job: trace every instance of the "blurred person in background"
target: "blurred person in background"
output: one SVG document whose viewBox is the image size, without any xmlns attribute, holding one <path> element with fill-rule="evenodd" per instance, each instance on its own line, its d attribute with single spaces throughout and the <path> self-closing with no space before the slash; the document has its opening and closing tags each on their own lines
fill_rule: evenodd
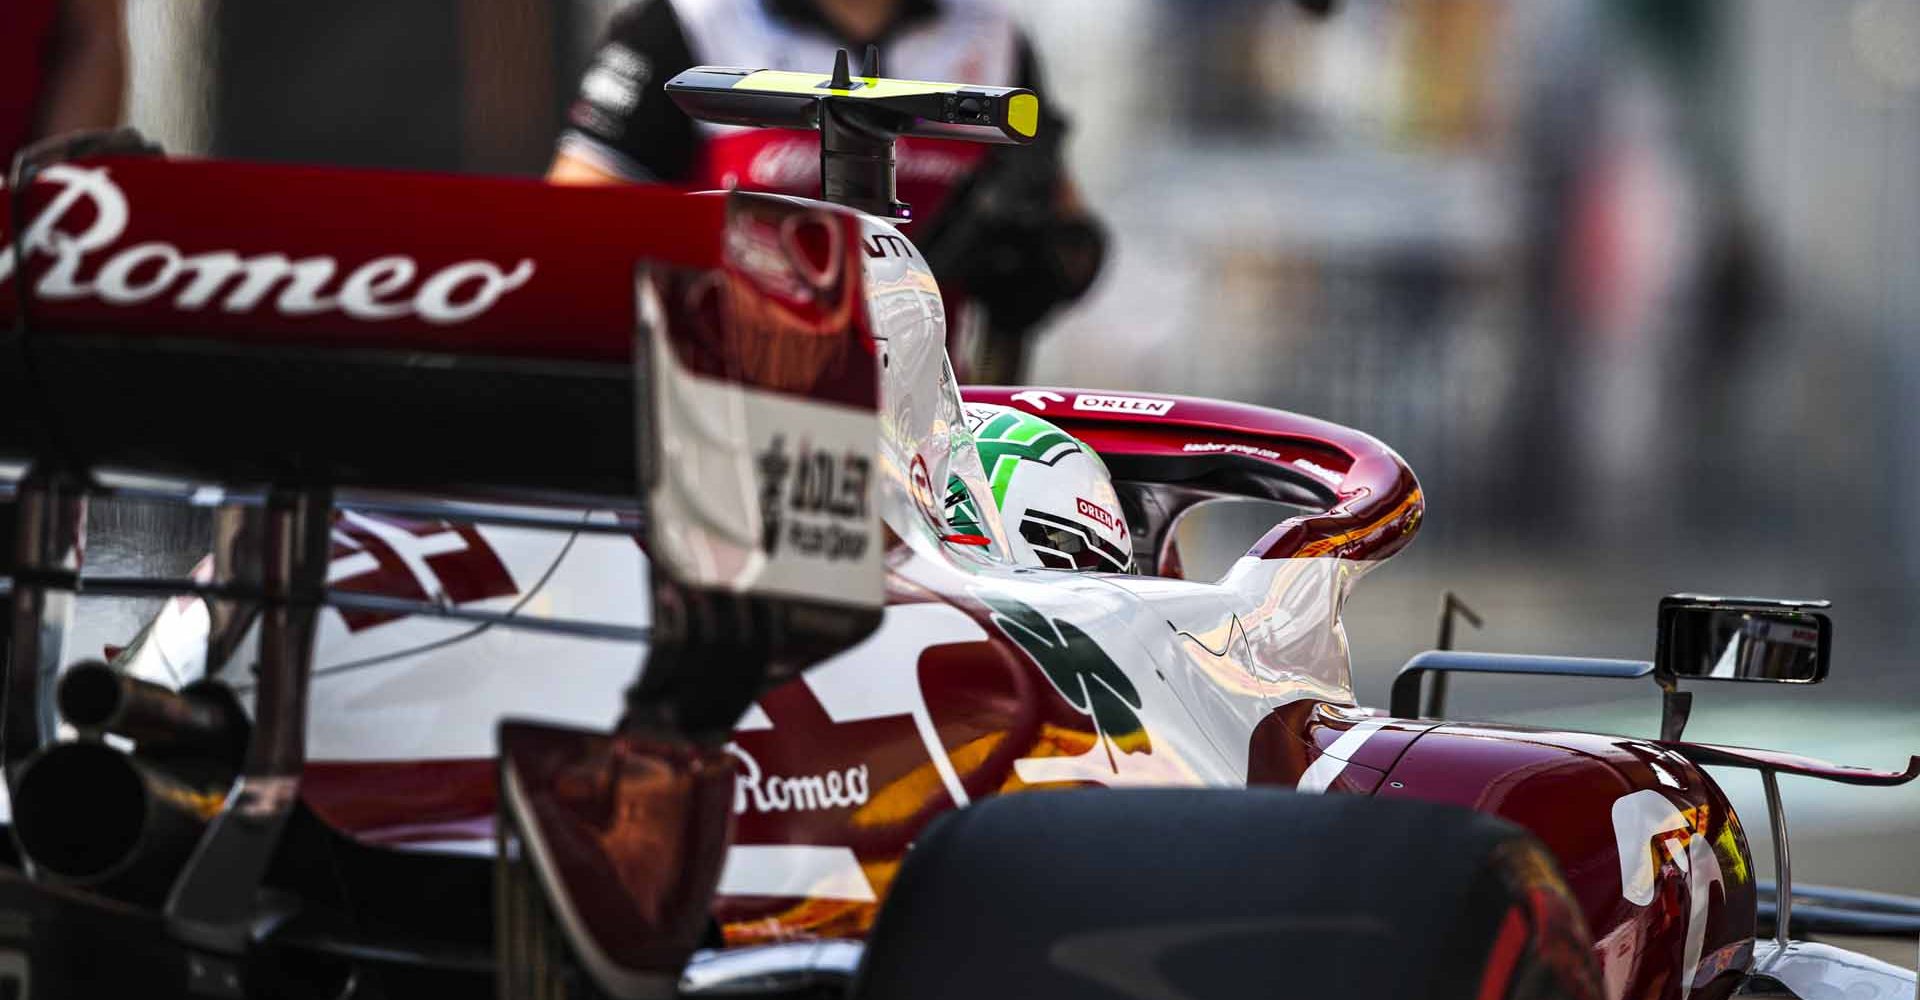
<svg viewBox="0 0 1920 1000">
<path fill-rule="evenodd" d="M 1530 383 L 1515 419 L 1536 512 L 1555 521 L 1572 514 L 1583 531 L 1616 541 L 1644 538 L 1646 525 L 1682 512 L 1719 528 L 1743 512 L 1761 522 L 1752 488 L 1729 457 L 1744 436 L 1738 406 L 1743 380 L 1752 377 L 1753 340 L 1771 280 L 1743 196 L 1739 154 L 1727 124 L 1734 110 L 1721 80 L 1736 17 L 1713 0 L 1612 0 L 1571 5 L 1539 27 L 1521 126 L 1527 239 L 1526 332 L 1522 365 Z M 1675 497 L 1662 494 L 1662 483 L 1689 482 Z"/>
<path fill-rule="evenodd" d="M 0 0 L 0 178 L 10 171 L 16 152 L 33 141 L 71 131 L 111 127 L 121 122 L 125 104 L 127 41 L 122 0 Z M 14 529 L 13 504 L 0 502 L 0 573 L 10 566 Z M 0 665 L 9 655 L 11 614 L 0 614 Z"/>
<path fill-rule="evenodd" d="M 9 167 L 19 149 L 39 139 L 78 130 L 108 128 L 119 124 L 124 116 L 127 72 L 127 36 L 123 0 L 0 0 L 0 164 Z"/>
<path fill-rule="evenodd" d="M 1082 203 L 1065 169 L 1061 146 L 1066 123 L 1047 101 L 1038 60 L 1029 41 L 996 0 L 642 0 L 620 11 L 583 77 L 548 176 L 558 183 L 656 182 L 703 188 L 735 188 L 818 197 L 820 148 L 814 132 L 705 126 L 688 119 L 664 92 L 663 84 L 688 67 L 709 64 L 824 72 L 833 67 L 835 50 L 878 47 L 885 76 L 1027 88 L 1042 94 L 1041 140 L 1028 147 L 988 147 L 938 139 L 902 138 L 897 149 L 898 195 L 914 209 L 911 234 L 948 293 L 949 342 L 960 379 L 1016 383 L 1023 378 L 1027 339 L 1048 314 L 1084 295 L 1105 261 L 1105 230 Z"/>
<path fill-rule="evenodd" d="M 12 169 L 14 154 L 35 140 L 81 129 L 105 129 L 118 125 L 127 105 L 127 22 L 120 0 L 0 0 L 0 177 Z M 0 502 L 0 575 L 9 571 L 13 550 L 13 504 Z M 0 613 L 0 665 L 7 661 L 13 615 Z"/>
</svg>

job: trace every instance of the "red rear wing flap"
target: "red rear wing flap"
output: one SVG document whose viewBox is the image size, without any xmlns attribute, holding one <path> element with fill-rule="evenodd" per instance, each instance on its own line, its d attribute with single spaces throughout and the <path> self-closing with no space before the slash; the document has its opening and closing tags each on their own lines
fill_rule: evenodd
<svg viewBox="0 0 1920 1000">
<path fill-rule="evenodd" d="M 625 361 L 630 354 L 634 312 L 631 277 L 636 260 L 706 269 L 720 265 L 725 202 L 657 188 L 564 188 L 523 180 L 152 158 L 106 158 L 50 165 L 28 190 L 0 205 L 0 231 L 12 240 L 15 203 L 29 221 L 24 233 L 34 316 L 48 332 L 224 339 L 256 346 L 351 347 L 564 361 Z M 0 319 L 15 316 L 21 289 L 10 254 L 0 265 Z"/>
<path fill-rule="evenodd" d="M 878 364 L 867 315 L 856 218 L 828 205 L 742 195 L 688 195 L 655 188 L 571 189 L 522 181 L 139 158 L 108 158 L 51 165 L 0 214 L 0 234 L 23 249 L 0 258 L 0 453 L 73 471 L 116 466 L 218 483 L 352 486 L 566 498 L 644 498 L 650 551 L 663 574 L 708 591 L 803 598 L 876 609 L 882 600 L 877 504 Z"/>
<path fill-rule="evenodd" d="M 686 362 L 675 371 L 745 391 L 817 402 L 873 416 L 878 394 L 850 216 L 822 208 L 644 188 L 564 188 L 517 180 L 123 157 L 56 163 L 0 204 L 0 440 L 0 455 L 58 458 L 77 467 L 117 465 L 220 481 L 331 482 L 410 488 L 475 487 L 631 497 L 653 432 L 636 396 L 636 371 L 656 362 L 642 349 L 641 300 L 653 296 L 661 344 Z"/>
<path fill-rule="evenodd" d="M 1258 542 L 1250 554 L 1268 558 L 1340 557 L 1350 559 L 1382 559 L 1395 553 L 1414 537 L 1424 510 L 1424 500 L 1414 473 L 1394 451 L 1368 434 L 1313 418 L 1252 405 L 1191 397 L 1036 387 L 966 387 L 962 394 L 967 401 L 1013 406 L 1045 418 L 1080 438 L 1101 455 L 1118 481 L 1190 485 L 1203 490 L 1286 501 L 1317 509 L 1316 513 L 1283 521 Z"/>
<path fill-rule="evenodd" d="M 460 485 L 630 496 L 636 487 L 633 376 L 637 264 L 647 260 L 688 269 L 719 268 L 726 203 L 661 191 L 557 189 L 533 182 L 146 158 L 113 158 L 54 164 L 26 192 L 10 193 L 0 225 L 10 244 L 0 263 L 1 380 L 0 450 L 59 456 L 76 466 L 118 465 L 221 481 L 327 481 L 408 487 Z M 23 220 L 24 277 L 13 247 L 16 212 Z M 24 289 L 26 334 L 17 336 Z"/>
</svg>

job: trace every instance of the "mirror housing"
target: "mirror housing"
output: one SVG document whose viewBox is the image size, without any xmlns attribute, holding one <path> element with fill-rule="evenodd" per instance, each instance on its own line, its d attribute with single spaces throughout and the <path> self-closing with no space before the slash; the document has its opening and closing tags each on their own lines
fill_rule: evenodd
<svg viewBox="0 0 1920 1000">
<path fill-rule="evenodd" d="M 1684 679 L 1732 680 L 1800 684 L 1817 683 L 1826 677 L 1830 660 L 1831 621 L 1823 612 L 1831 602 L 1711 597 L 1684 594 L 1663 597 L 1659 609 L 1654 673 L 1663 680 Z"/>
</svg>

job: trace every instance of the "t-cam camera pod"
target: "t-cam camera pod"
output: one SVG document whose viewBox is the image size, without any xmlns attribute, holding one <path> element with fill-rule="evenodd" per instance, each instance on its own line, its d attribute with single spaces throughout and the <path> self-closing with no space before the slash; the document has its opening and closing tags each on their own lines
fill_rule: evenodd
<svg viewBox="0 0 1920 1000">
<path fill-rule="evenodd" d="M 928 136 L 1000 144 L 1029 144 L 1039 131 L 1040 107 L 1036 94 L 1025 89 L 899 80 L 880 77 L 870 57 L 867 77 L 851 77 L 847 52 L 840 50 L 832 75 L 705 65 L 682 72 L 665 85 L 668 95 L 693 119 L 719 124 L 816 130 L 821 133 L 822 199 L 886 218 L 911 219 L 910 208 L 896 198 L 894 141 L 901 136 Z"/>
</svg>

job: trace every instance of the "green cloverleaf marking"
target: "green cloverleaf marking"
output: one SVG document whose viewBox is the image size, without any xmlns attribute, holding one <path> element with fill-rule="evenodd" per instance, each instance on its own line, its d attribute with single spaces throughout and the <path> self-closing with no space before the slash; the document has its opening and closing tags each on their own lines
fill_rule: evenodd
<svg viewBox="0 0 1920 1000">
<path fill-rule="evenodd" d="M 1072 623 L 1048 616 L 1017 600 L 976 590 L 973 594 L 994 611 L 992 622 L 1032 657 L 1057 691 L 1077 710 L 1091 716 L 1108 752 L 1110 762 L 1117 774 L 1116 744 L 1123 744 L 1121 752 L 1151 753 L 1151 744 L 1139 713 L 1145 706 L 1134 684 L 1095 641 Z"/>
</svg>

